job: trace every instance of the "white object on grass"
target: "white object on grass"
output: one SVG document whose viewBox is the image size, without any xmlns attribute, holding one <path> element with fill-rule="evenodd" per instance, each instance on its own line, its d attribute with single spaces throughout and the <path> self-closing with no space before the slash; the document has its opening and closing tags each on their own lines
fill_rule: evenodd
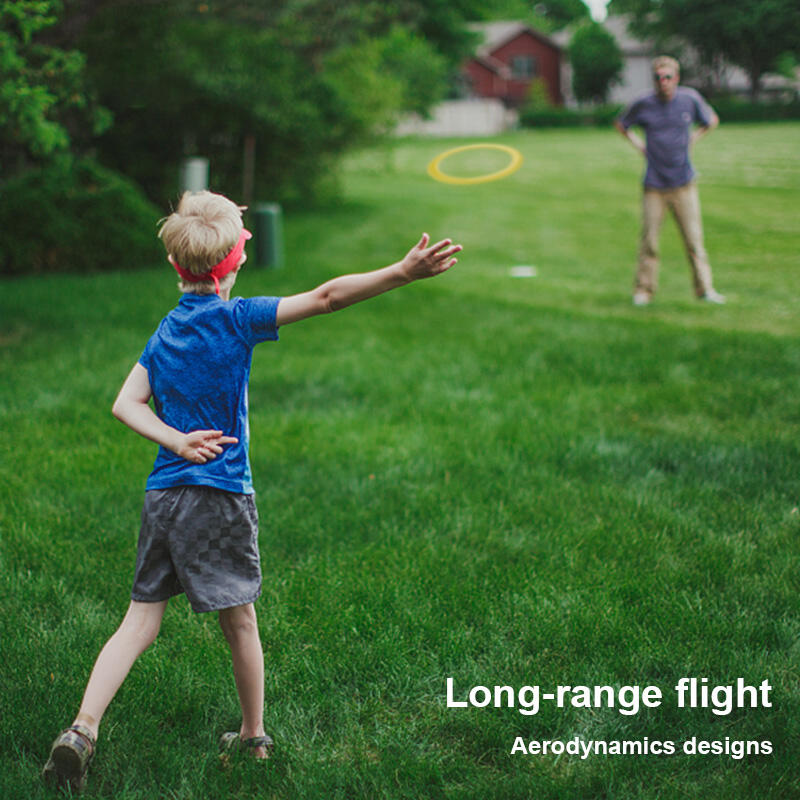
<svg viewBox="0 0 800 800">
<path fill-rule="evenodd" d="M 517 266 L 511 267 L 509 273 L 511 277 L 534 277 L 537 275 L 537 271 L 535 267 L 530 265 L 519 265 Z"/>
</svg>

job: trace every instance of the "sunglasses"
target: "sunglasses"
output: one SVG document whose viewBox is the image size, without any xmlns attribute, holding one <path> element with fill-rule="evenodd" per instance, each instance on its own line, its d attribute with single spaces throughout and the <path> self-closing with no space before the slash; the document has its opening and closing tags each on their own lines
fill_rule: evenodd
<svg viewBox="0 0 800 800">
<path fill-rule="evenodd" d="M 657 73 L 653 75 L 653 79 L 658 82 L 665 81 L 670 81 L 675 77 L 671 74 L 657 74 Z"/>
</svg>

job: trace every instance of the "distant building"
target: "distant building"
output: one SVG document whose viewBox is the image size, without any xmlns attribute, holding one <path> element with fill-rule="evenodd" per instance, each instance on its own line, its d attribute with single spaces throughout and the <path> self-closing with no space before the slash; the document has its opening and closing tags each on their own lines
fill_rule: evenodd
<svg viewBox="0 0 800 800">
<path fill-rule="evenodd" d="M 541 80 L 553 105 L 561 105 L 563 101 L 561 82 L 562 48 L 551 38 L 520 22 L 488 22 L 469 25 L 470 29 L 481 36 L 482 40 L 474 56 L 467 60 L 462 66 L 463 92 L 467 97 L 491 98 L 501 100 L 507 107 L 517 108 L 525 103 L 533 80 Z"/>
<path fill-rule="evenodd" d="M 539 80 L 553 105 L 578 106 L 572 91 L 572 73 L 568 52 L 573 30 L 562 30 L 548 37 L 522 22 L 473 23 L 469 28 L 481 37 L 474 55 L 461 65 L 459 99 L 451 99 L 435 106 L 427 120 L 413 113 L 398 121 L 396 135 L 462 136 L 495 134 L 516 126 L 518 119 L 517 110 L 525 103 L 534 81 Z M 628 32 L 628 16 L 609 16 L 602 24 L 614 37 L 620 49 L 624 64 L 621 83 L 611 87 L 608 99 L 609 103 L 625 105 L 652 89 L 651 59 L 658 54 L 654 41 L 638 39 Z M 727 64 L 718 64 L 713 71 L 701 65 L 690 47 L 684 46 L 680 55 L 684 82 L 701 90 L 714 89 L 744 96 L 750 91 L 747 77 L 743 69 Z M 763 82 L 765 96 L 798 96 L 800 80 L 792 81 L 777 75 L 766 75 Z"/>
</svg>

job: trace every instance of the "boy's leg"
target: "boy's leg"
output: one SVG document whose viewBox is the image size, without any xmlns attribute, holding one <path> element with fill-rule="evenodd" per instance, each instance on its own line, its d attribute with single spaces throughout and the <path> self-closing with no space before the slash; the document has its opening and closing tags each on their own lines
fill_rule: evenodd
<svg viewBox="0 0 800 800">
<path fill-rule="evenodd" d="M 101 719 L 111 701 L 138 657 L 156 639 L 168 600 L 152 603 L 132 601 L 122 623 L 103 648 L 96 661 L 84 694 L 80 709 L 74 723 L 88 728 L 96 738 Z"/>
<path fill-rule="evenodd" d="M 219 614 L 219 623 L 231 650 L 234 676 L 242 712 L 242 724 L 240 734 L 241 740 L 264 736 L 263 716 L 264 698 L 264 658 L 257 623 L 255 608 L 252 603 L 221 610 Z M 257 748 L 253 755 L 264 758 L 267 754 L 264 748 Z"/>
<path fill-rule="evenodd" d="M 157 635 L 167 602 L 147 603 L 132 601 L 125 618 L 99 654 L 87 685 L 79 712 L 72 726 L 60 734 L 53 743 L 48 761 L 43 769 L 43 778 L 49 783 L 79 791 L 83 788 L 88 767 L 92 759 L 101 718 L 138 656 L 150 645 Z"/>
</svg>

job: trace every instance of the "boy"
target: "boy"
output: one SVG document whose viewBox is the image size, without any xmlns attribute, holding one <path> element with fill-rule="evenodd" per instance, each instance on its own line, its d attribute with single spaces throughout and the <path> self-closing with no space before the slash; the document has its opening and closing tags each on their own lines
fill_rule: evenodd
<svg viewBox="0 0 800 800">
<path fill-rule="evenodd" d="M 253 604 L 261 590 L 257 519 L 248 454 L 247 388 L 253 347 L 260 342 L 277 340 L 279 327 L 319 314 L 331 312 L 451 268 L 461 247 L 446 239 L 430 247 L 426 233 L 401 261 L 375 271 L 338 277 L 308 292 L 283 298 L 265 297 L 229 299 L 236 276 L 246 259 L 244 247 L 251 234 L 242 226 L 241 208 L 223 196 L 206 191 L 186 194 L 159 231 L 171 263 L 180 276 L 183 296 L 178 306 L 164 318 L 124 383 L 112 408 L 113 414 L 133 430 L 161 446 L 147 483 L 130 606 L 121 624 L 99 654 L 74 723 L 56 738 L 43 774 L 49 783 L 82 789 L 103 714 L 138 656 L 156 639 L 169 598 L 185 592 L 195 612 L 219 611 L 219 623 L 231 651 L 234 677 L 242 713 L 240 732 L 223 734 L 220 746 L 243 748 L 259 759 L 267 758 L 274 744 L 263 728 L 264 660 Z"/>
</svg>

